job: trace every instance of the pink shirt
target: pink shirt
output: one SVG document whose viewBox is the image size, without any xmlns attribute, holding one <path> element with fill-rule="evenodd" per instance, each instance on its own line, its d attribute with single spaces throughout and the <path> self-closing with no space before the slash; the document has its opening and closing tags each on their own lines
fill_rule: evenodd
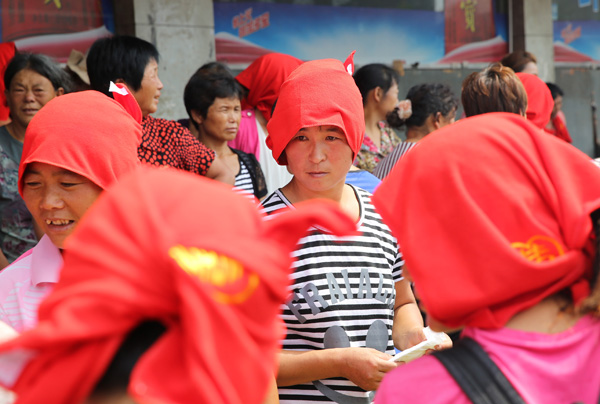
<svg viewBox="0 0 600 404">
<path fill-rule="evenodd" d="M 587 316 L 579 320 L 577 324 L 569 330 L 556 334 L 544 334 L 519 331 L 505 328 L 498 330 L 465 329 L 464 334 L 478 341 L 527 403 L 597 403 L 600 392 L 600 320 Z M 439 361 L 430 355 L 393 370 L 384 379 L 375 397 L 375 404 L 384 404 L 404 402 L 409 403 L 421 402 L 431 404 L 441 403 L 466 404 L 470 402 Z"/>
<path fill-rule="evenodd" d="M 25 253 L 15 261 L 0 272 L 0 319 L 15 329 L 19 333 L 32 328 L 37 324 L 37 310 L 40 303 L 50 292 L 58 280 L 63 261 L 60 251 L 50 240 L 47 236 L 43 236 L 37 245 Z"/>
</svg>

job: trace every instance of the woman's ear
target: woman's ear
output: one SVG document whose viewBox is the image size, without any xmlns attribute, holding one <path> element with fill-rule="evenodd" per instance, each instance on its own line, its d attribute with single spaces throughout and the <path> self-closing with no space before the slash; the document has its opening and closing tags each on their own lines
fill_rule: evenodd
<svg viewBox="0 0 600 404">
<path fill-rule="evenodd" d="M 199 112 L 195 110 L 192 110 L 191 112 L 192 118 L 198 125 L 202 125 L 203 121 L 203 119 Z"/>
<path fill-rule="evenodd" d="M 436 130 L 440 128 L 441 127 L 441 123 L 440 122 L 442 117 L 443 117 L 441 112 L 436 112 L 433 116 L 433 124 Z"/>
<path fill-rule="evenodd" d="M 59 87 L 56 91 L 58 97 L 59 96 L 64 95 L 65 92 L 63 87 Z"/>
<path fill-rule="evenodd" d="M 379 102 L 383 99 L 384 93 L 382 88 L 378 86 L 372 90 L 372 93 L 375 101 L 378 102 Z"/>
</svg>

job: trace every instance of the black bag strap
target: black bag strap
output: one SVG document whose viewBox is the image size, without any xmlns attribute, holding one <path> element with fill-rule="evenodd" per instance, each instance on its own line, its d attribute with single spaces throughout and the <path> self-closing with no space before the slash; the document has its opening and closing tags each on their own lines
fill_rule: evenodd
<svg viewBox="0 0 600 404">
<path fill-rule="evenodd" d="M 459 340 L 452 349 L 437 351 L 433 354 L 444 366 L 473 404 L 526 404 L 523 399 L 493 361 L 478 343 L 470 338 L 466 337 Z"/>
</svg>

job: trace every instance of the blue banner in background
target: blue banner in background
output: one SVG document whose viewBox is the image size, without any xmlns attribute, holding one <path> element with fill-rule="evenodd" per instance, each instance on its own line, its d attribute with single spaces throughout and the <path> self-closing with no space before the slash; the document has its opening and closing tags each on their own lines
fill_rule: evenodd
<svg viewBox="0 0 600 404">
<path fill-rule="evenodd" d="M 215 23 L 215 30 L 217 42 L 217 59 L 219 59 L 219 40 L 228 40 L 231 46 L 239 46 L 240 50 L 254 46 L 268 51 L 286 53 L 304 60 L 331 58 L 344 60 L 352 50 L 356 50 L 355 63 L 359 65 L 378 62 L 391 64 L 395 60 L 402 60 L 410 64 L 417 62 L 424 64 L 433 63 L 444 56 L 444 13 L 431 11 L 352 7 L 337 7 L 248 2 L 246 3 L 214 3 Z M 236 41 L 236 45 L 230 43 Z"/>
</svg>

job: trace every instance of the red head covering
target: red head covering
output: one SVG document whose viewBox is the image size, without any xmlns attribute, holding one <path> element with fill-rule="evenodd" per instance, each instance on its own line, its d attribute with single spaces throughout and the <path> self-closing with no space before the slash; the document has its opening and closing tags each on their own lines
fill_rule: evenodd
<svg viewBox="0 0 600 404">
<path fill-rule="evenodd" d="M 141 127 L 119 103 L 99 92 L 90 90 L 68 94 L 52 99 L 36 114 L 27 127 L 19 171 L 19 191 L 22 195 L 23 175 L 28 163 L 37 162 L 49 164 L 69 170 L 85 177 L 104 189 L 124 173 L 138 166 L 137 148 L 141 140 Z"/>
<path fill-rule="evenodd" d="M 138 361 L 132 373 L 128 392 L 140 403 L 261 403 L 269 381 L 274 377 L 276 356 L 284 330 L 278 313 L 288 294 L 291 252 L 312 224 L 332 230 L 336 235 L 355 234 L 356 225 L 331 202 L 313 201 L 265 221 L 251 202 L 220 183 L 182 171 L 144 167 L 122 179 L 102 195 L 68 241 L 61 278 L 53 292 L 40 306 L 38 326 L 0 347 L 0 383 L 16 390 L 21 403 L 77 404 L 87 397 L 108 365 L 127 332 L 144 320 L 155 319 L 165 324 L 167 330 Z M 27 365 L 18 375 L 19 363 Z"/>
<path fill-rule="evenodd" d="M 526 113 L 527 119 L 539 128 L 542 129 L 549 123 L 554 104 L 551 92 L 545 83 L 537 76 L 532 74 L 520 72 L 516 74 L 523 84 L 527 95 L 528 103 Z"/>
<path fill-rule="evenodd" d="M 588 294 L 592 252 L 591 242 L 592 224 L 589 214 L 600 207 L 600 171 L 585 154 L 557 138 L 546 135 L 519 115 L 506 113 L 491 113 L 468 118 L 437 131 L 427 137 L 412 151 L 402 159 L 401 168 L 392 172 L 373 195 L 374 203 L 400 244 L 409 270 L 424 305 L 431 317 L 451 327 L 464 325 L 483 328 L 500 328 L 517 313 L 566 288 L 570 288 L 577 303 Z"/>
<path fill-rule="evenodd" d="M 9 119 L 10 110 L 6 104 L 6 100 L 4 80 L 4 76 L 6 68 L 11 59 L 15 56 L 16 48 L 14 42 L 4 42 L 0 44 L 0 121 L 5 121 Z"/>
<path fill-rule="evenodd" d="M 274 157 L 280 165 L 286 165 L 287 161 L 283 152 L 288 144 L 301 128 L 328 125 L 337 126 L 344 132 L 355 159 L 363 141 L 365 129 L 364 113 L 361 94 L 352 77 L 354 51 L 348 58 L 344 64 L 334 59 L 327 59 L 305 62 L 291 74 L 282 86 L 274 115 L 267 125 L 269 135 L 266 141 L 267 145 L 272 151 Z"/>
<path fill-rule="evenodd" d="M 237 81 L 249 90 L 247 97 L 243 101 L 243 108 L 256 107 L 263 115 L 267 121 L 271 118 L 271 112 L 274 104 L 278 97 L 280 88 L 282 84 L 293 70 L 303 63 L 302 61 L 292 56 L 278 53 L 269 53 L 258 58 L 243 71 L 236 76 Z"/>
</svg>

